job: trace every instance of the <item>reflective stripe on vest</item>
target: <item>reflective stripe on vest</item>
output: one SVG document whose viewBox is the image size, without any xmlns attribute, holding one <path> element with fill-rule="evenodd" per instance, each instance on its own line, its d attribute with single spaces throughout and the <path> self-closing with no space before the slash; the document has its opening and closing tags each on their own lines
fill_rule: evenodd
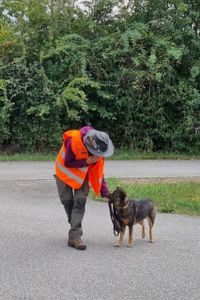
<svg viewBox="0 0 200 300">
<path fill-rule="evenodd" d="M 84 172 L 85 173 L 87 171 L 88 167 L 84 167 L 80 168 L 76 168 Z M 60 152 L 63 159 L 64 161 L 65 154 L 63 150 L 62 151 L 62 148 Z M 64 168 L 63 166 L 62 168 Z M 62 165 L 61 164 L 61 166 L 62 166 Z"/>
<path fill-rule="evenodd" d="M 88 167 L 78 168 L 69 168 L 64 165 L 64 161 L 65 153 L 62 145 L 62 147 L 58 154 L 55 165 L 56 170 L 56 174 L 59 179 L 73 188 L 77 189 L 81 187 L 83 183 L 87 173 L 88 169 Z"/>
<path fill-rule="evenodd" d="M 83 179 L 82 178 L 77 176 L 70 171 L 69 168 L 64 167 L 58 162 L 60 161 L 56 161 L 57 166 L 60 171 L 72 179 L 73 179 L 80 183 L 81 184 L 83 183 Z M 88 173 L 85 171 L 87 171 L 87 167 L 83 168 L 79 168 L 84 171 L 86 172 L 84 173 Z"/>
</svg>

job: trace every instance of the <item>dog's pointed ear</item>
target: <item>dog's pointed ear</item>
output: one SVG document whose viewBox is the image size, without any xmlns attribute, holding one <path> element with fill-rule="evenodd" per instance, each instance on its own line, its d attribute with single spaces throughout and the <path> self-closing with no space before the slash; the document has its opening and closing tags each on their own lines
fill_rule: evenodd
<svg viewBox="0 0 200 300">
<path fill-rule="evenodd" d="M 126 195 L 126 191 L 125 193 L 122 189 L 121 192 L 121 196 L 125 201 Z"/>
<path fill-rule="evenodd" d="M 121 188 L 120 193 L 120 200 L 122 201 L 120 201 L 122 205 L 124 205 L 126 197 L 127 197 L 127 195 Z"/>
</svg>

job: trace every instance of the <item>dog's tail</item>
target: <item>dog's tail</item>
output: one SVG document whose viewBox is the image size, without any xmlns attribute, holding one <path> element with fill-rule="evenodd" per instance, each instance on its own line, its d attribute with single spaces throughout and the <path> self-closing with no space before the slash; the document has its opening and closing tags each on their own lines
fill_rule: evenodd
<svg viewBox="0 0 200 300">
<path fill-rule="evenodd" d="M 110 215 L 113 225 L 113 232 L 115 236 L 118 236 L 121 230 L 121 227 L 116 215 L 115 210 L 113 208 L 112 201 L 109 200 L 108 203 L 109 205 Z"/>
</svg>

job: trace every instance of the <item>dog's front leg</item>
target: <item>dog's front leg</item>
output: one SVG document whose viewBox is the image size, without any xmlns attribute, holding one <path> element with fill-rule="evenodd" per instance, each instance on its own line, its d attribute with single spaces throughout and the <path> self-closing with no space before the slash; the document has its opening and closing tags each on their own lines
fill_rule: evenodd
<svg viewBox="0 0 200 300">
<path fill-rule="evenodd" d="M 128 243 L 128 247 L 132 247 L 134 241 L 133 238 L 133 225 L 130 225 L 129 228 L 129 236 Z"/>
<path fill-rule="evenodd" d="M 125 227 L 123 224 L 120 232 L 120 237 L 118 241 L 115 245 L 115 247 L 118 247 L 122 246 L 123 241 L 125 232 L 126 225 Z"/>
</svg>

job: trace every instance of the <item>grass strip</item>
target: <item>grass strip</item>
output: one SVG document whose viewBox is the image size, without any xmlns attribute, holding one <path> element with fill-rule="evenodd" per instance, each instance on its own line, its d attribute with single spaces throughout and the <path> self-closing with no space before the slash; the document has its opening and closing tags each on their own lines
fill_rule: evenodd
<svg viewBox="0 0 200 300">
<path fill-rule="evenodd" d="M 135 199 L 139 199 L 150 198 L 155 201 L 156 205 L 158 211 L 164 213 L 174 213 L 200 216 L 200 182 L 151 182 L 141 182 L 127 181 L 116 179 L 107 179 L 107 181 L 110 191 L 112 191 L 118 186 L 122 187 L 126 191 L 129 198 Z M 103 199 L 96 197 L 92 192 L 91 196 L 97 200 L 101 201 Z"/>
<path fill-rule="evenodd" d="M 56 154 L 48 153 L 16 153 L 14 154 L 0 154 L 0 161 L 55 161 L 56 157 Z"/>
<path fill-rule="evenodd" d="M 127 160 L 158 159 L 200 159 L 200 153 L 174 153 L 152 152 L 139 152 L 132 150 L 128 150 L 116 149 L 114 155 L 111 157 L 106 159 L 111 160 Z M 0 153 L 0 161 L 54 161 L 56 158 L 57 153 L 54 153 L 50 152 L 48 153 L 13 153 L 15 154 Z"/>
</svg>

